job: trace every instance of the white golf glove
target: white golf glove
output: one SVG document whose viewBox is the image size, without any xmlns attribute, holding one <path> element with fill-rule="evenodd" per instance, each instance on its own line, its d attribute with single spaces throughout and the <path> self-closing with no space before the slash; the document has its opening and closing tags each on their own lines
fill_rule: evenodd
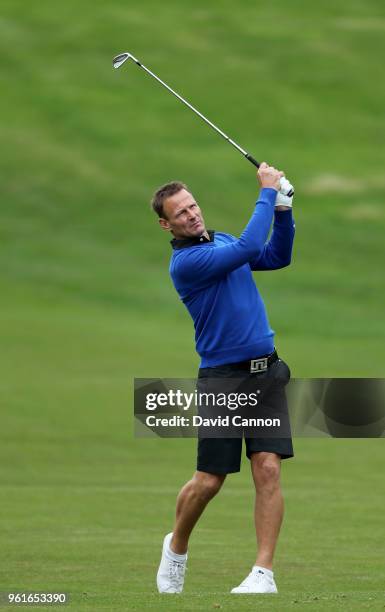
<svg viewBox="0 0 385 612">
<path fill-rule="evenodd" d="M 280 182 L 280 189 L 277 195 L 275 206 L 281 206 L 281 205 L 292 208 L 293 199 L 294 195 L 289 196 L 288 194 L 295 191 L 292 185 L 285 177 L 281 177 Z"/>
</svg>

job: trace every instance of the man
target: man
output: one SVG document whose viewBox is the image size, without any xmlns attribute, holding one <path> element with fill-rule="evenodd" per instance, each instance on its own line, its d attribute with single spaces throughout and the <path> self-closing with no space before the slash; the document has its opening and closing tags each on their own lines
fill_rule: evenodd
<svg viewBox="0 0 385 612">
<path fill-rule="evenodd" d="M 201 358 L 199 379 L 207 377 L 244 377 L 247 382 L 264 380 L 269 383 L 269 404 L 287 414 L 284 386 L 290 377 L 290 372 L 282 360 L 278 359 L 273 340 L 274 333 L 269 325 L 264 305 L 252 276 L 252 271 L 278 269 L 290 264 L 294 233 L 294 225 L 291 212 L 292 198 L 286 195 L 292 187 L 281 172 L 263 162 L 257 173 L 261 190 L 253 213 L 239 240 L 227 234 L 207 231 L 199 205 L 183 183 L 177 182 L 169 183 L 157 190 L 152 199 L 152 207 L 158 215 L 161 227 L 173 234 L 170 273 L 176 289 L 194 320 L 197 351 Z M 174 530 L 164 538 L 162 557 L 157 576 L 158 591 L 162 593 L 180 593 L 183 588 L 189 536 L 207 504 L 219 491 L 227 474 L 240 471 L 242 438 L 199 438 L 197 470 L 190 481 L 182 488 L 177 499 Z M 280 488 L 280 460 L 294 456 L 290 437 L 282 438 L 244 438 L 256 491 L 255 524 L 258 549 L 255 564 L 247 577 L 232 593 L 277 593 L 272 569 L 273 557 L 283 516 L 283 500 Z M 274 218 L 273 230 L 270 240 L 266 241 Z"/>
</svg>

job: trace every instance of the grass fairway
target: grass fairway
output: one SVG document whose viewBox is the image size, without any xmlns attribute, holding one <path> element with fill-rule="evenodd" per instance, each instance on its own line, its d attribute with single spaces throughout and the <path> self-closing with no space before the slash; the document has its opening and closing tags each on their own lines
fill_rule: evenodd
<svg viewBox="0 0 385 612">
<path fill-rule="evenodd" d="M 20 452 L 12 454 L 13 443 L 7 448 L 11 462 L 3 488 L 4 500 L 1 506 L 1 519 L 3 527 L 2 550 L 7 563 L 2 570 L 2 584 L 8 588 L 37 590 L 58 589 L 70 592 L 75 610 L 105 609 L 208 610 L 218 605 L 225 610 L 246 609 L 382 610 L 384 605 L 383 527 L 382 512 L 384 490 L 378 487 L 378 458 L 382 452 L 382 440 L 366 441 L 318 440 L 297 440 L 295 462 L 284 464 L 284 485 L 287 511 L 276 560 L 276 576 L 280 592 L 278 596 L 255 598 L 229 596 L 229 590 L 239 582 L 253 562 L 254 538 L 251 509 L 253 501 L 247 465 L 240 474 L 229 478 L 219 496 L 212 502 L 192 540 L 185 591 L 181 596 L 171 597 L 156 595 L 154 582 L 162 536 L 170 528 L 175 495 L 191 469 L 194 442 L 148 440 L 132 443 L 128 450 L 125 437 L 116 434 L 116 424 L 111 416 L 92 422 L 86 434 L 78 419 L 73 420 L 73 431 L 65 433 L 66 423 L 64 417 L 54 430 L 23 437 L 23 457 L 30 457 L 24 478 L 20 472 Z"/>
<path fill-rule="evenodd" d="M 168 279 L 169 246 L 147 206 L 152 192 L 161 183 L 178 177 L 188 183 L 202 205 L 208 226 L 238 234 L 246 223 L 256 196 L 254 170 L 241 157 L 133 64 L 113 72 L 111 57 L 127 49 L 257 157 L 284 168 L 296 187 L 295 213 L 297 232 L 293 265 L 287 270 L 257 276 L 280 350 L 296 377 L 383 376 L 385 368 L 384 274 L 384 96 L 385 10 L 378 0 L 258 3 L 147 1 L 142 4 L 124 1 L 2 0 L 0 14 L 1 146 L 0 301 L 1 374 L 0 485 L 0 591 L 68 591 L 72 610 L 252 610 L 384 610 L 385 602 L 383 499 L 384 440 L 296 440 L 296 459 L 283 466 L 287 512 L 275 566 L 280 595 L 273 598 L 236 598 L 228 594 L 253 564 L 252 490 L 246 461 L 241 474 L 230 478 L 203 518 L 192 540 L 185 594 L 174 599 L 157 596 L 154 579 L 163 535 L 171 526 L 176 492 L 192 472 L 195 458 L 194 440 L 134 440 L 132 436 L 132 377 L 193 377 L 199 361 L 193 351 L 192 326 Z"/>
</svg>

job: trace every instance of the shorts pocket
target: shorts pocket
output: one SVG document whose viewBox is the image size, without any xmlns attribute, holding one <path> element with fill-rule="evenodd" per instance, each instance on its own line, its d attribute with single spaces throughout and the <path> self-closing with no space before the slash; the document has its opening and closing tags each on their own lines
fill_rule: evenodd
<svg viewBox="0 0 385 612">
<path fill-rule="evenodd" d="M 287 385 L 290 380 L 291 376 L 290 369 L 286 362 L 279 358 L 275 365 L 274 372 L 274 380 L 283 386 Z"/>
</svg>

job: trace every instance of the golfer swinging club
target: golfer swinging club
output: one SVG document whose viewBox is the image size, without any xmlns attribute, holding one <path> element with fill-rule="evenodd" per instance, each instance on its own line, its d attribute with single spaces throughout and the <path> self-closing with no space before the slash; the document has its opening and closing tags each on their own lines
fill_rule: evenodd
<svg viewBox="0 0 385 612">
<path fill-rule="evenodd" d="M 173 233 L 170 273 L 175 287 L 194 321 L 197 353 L 202 357 L 198 378 L 219 377 L 251 380 L 268 380 L 269 407 L 288 414 L 284 387 L 290 377 L 288 366 L 277 355 L 264 304 L 253 279 L 252 271 L 279 269 L 290 265 L 295 226 L 292 217 L 292 198 L 287 195 L 293 188 L 281 172 L 263 162 L 256 174 L 261 188 L 255 208 L 239 240 L 228 234 L 206 230 L 200 207 L 186 186 L 178 181 L 169 183 L 156 190 L 151 203 L 162 228 Z M 197 469 L 191 480 L 184 485 L 177 498 L 175 523 L 172 532 L 165 536 L 157 580 L 158 591 L 162 593 L 181 593 L 183 588 L 189 537 L 207 504 L 219 491 L 228 473 L 240 472 L 242 438 L 203 438 L 198 439 Z M 292 440 L 290 436 L 283 438 L 256 437 L 244 439 L 256 491 L 255 520 L 257 556 L 250 573 L 231 594 L 277 593 L 272 567 L 274 553 L 283 516 L 283 501 L 280 485 L 280 461 L 293 456 Z M 268 236 L 272 222 L 273 230 L 268 242 Z"/>
</svg>

